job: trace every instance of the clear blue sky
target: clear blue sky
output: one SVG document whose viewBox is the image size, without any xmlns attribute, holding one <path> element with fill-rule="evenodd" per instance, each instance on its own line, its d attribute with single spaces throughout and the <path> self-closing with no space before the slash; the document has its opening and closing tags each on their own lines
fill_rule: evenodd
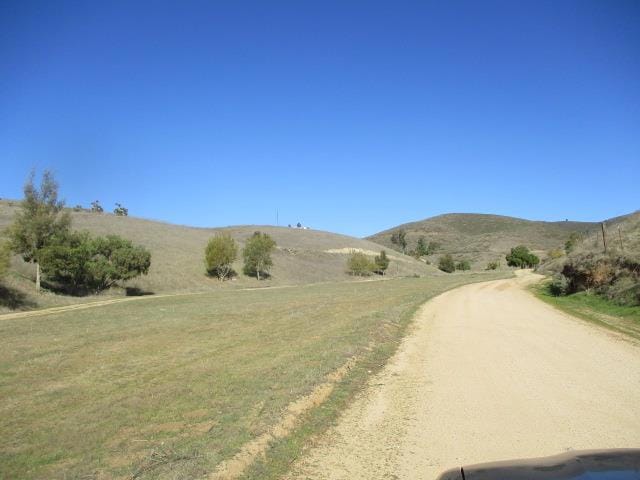
<svg viewBox="0 0 640 480">
<path fill-rule="evenodd" d="M 597 220 L 640 209 L 640 1 L 518 1 L 364 2 L 66 1 L 0 1 L 0 197 L 18 198 L 30 168 L 54 170 L 68 204 L 87 204 L 98 198 L 109 211 L 118 200 L 134 215 L 199 226 L 238 224 L 275 224 L 278 209 L 280 224 L 302 222 L 316 228 L 363 236 L 397 224 L 447 212 L 488 212 L 537 219 Z"/>
</svg>

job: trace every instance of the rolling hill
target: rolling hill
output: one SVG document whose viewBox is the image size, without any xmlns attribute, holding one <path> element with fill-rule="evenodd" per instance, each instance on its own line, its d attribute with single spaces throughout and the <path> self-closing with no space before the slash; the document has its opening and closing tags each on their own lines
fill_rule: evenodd
<svg viewBox="0 0 640 480">
<path fill-rule="evenodd" d="M 408 223 L 374 234 L 367 239 L 390 248 L 395 247 L 391 241 L 391 235 L 401 229 L 405 230 L 409 250 L 414 248 L 420 236 L 424 236 L 426 240 L 438 242 L 441 246 L 434 257 L 448 252 L 455 257 L 468 259 L 474 268 L 483 269 L 489 261 L 500 260 L 504 265 L 504 255 L 514 246 L 522 244 L 543 255 L 547 250 L 562 246 L 571 232 L 589 233 L 597 230 L 599 223 L 565 221 L 555 222 L 533 221 L 511 217 L 486 214 L 475 214 L 453 213 L 438 216 L 415 222 Z"/>
<path fill-rule="evenodd" d="M 302 284 L 332 281 L 345 281 L 352 278 L 344 271 L 348 253 L 354 249 L 373 255 L 377 254 L 383 247 L 370 241 L 322 231 L 270 226 L 240 226 L 220 228 L 196 228 L 131 217 L 118 217 L 108 213 L 98 214 L 85 211 L 72 212 L 72 225 L 74 229 L 85 230 L 97 235 L 118 234 L 148 248 L 152 254 L 152 265 L 148 275 L 131 281 L 129 285 L 146 292 L 161 293 L 194 292 L 220 288 L 255 287 Z M 218 280 L 206 276 L 203 261 L 205 244 L 216 233 L 227 232 L 243 246 L 243 242 L 257 230 L 265 232 L 272 236 L 277 243 L 277 249 L 273 256 L 274 265 L 271 271 L 271 279 L 260 281 L 239 274 L 235 280 L 221 284 Z M 410 257 L 395 252 L 390 254 L 392 262 L 388 271 L 389 276 L 405 276 L 439 274 L 436 269 Z M 7 281 L 19 290 L 33 288 L 25 278 L 33 276 L 33 267 L 15 258 Z M 12 222 L 18 202 L 2 200 L 0 204 L 0 233 Z M 242 263 L 239 259 L 234 266 L 237 273 L 242 271 Z"/>
</svg>

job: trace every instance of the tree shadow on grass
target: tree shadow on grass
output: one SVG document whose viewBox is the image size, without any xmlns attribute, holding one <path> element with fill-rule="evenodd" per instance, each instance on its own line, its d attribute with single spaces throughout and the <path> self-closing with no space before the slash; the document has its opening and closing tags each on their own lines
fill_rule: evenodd
<svg viewBox="0 0 640 480">
<path fill-rule="evenodd" d="M 125 292 L 126 296 L 141 296 L 154 295 L 154 292 L 150 291 L 147 291 L 143 289 L 138 287 L 128 286 L 129 287 L 125 287 Z"/>
<path fill-rule="evenodd" d="M 16 289 L 0 284 L 0 307 L 5 307 L 14 310 L 26 308 L 34 308 L 38 306 L 34 301 L 29 299 L 25 294 Z"/>
</svg>

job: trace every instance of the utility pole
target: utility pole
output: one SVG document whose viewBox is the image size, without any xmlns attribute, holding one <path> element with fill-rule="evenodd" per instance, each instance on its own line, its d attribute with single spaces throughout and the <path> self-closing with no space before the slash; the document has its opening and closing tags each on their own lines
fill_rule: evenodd
<svg viewBox="0 0 640 480">
<path fill-rule="evenodd" d="M 602 235 L 603 241 L 604 253 L 608 252 L 607 251 L 606 238 L 605 228 L 605 224 L 603 221 L 601 224 Z"/>
</svg>

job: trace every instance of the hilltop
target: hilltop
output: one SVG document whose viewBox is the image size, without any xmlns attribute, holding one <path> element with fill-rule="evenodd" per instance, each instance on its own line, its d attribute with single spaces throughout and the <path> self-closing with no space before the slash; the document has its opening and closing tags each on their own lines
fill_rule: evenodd
<svg viewBox="0 0 640 480">
<path fill-rule="evenodd" d="M 544 255 L 548 250 L 563 245 L 570 233 L 577 232 L 584 234 L 595 231 L 599 224 L 590 222 L 560 221 L 556 222 L 534 221 L 513 217 L 485 214 L 452 213 L 437 216 L 414 222 L 403 224 L 367 237 L 367 239 L 390 248 L 398 248 L 391 243 L 392 234 L 401 229 L 405 230 L 409 250 L 414 248 L 419 237 L 424 236 L 426 240 L 438 242 L 441 246 L 435 255 L 449 253 L 456 257 L 468 259 L 474 268 L 483 269 L 489 261 L 500 260 L 504 265 L 504 255 L 514 246 L 521 244 L 526 245 L 536 253 Z"/>
<path fill-rule="evenodd" d="M 107 213 L 98 214 L 85 211 L 72 211 L 72 225 L 74 230 L 85 230 L 97 235 L 116 234 L 148 248 L 152 254 L 152 264 L 149 274 L 132 281 L 130 285 L 144 292 L 159 293 L 194 292 L 220 288 L 220 282 L 205 275 L 204 264 L 204 249 L 208 240 L 217 233 L 224 232 L 228 233 L 239 242 L 241 249 L 245 240 L 257 230 L 268 233 L 277 241 L 277 249 L 273 255 L 274 265 L 271 271 L 271 279 L 260 281 L 239 274 L 234 281 L 225 282 L 224 289 L 235 286 L 254 287 L 303 284 L 332 281 L 346 281 L 353 278 L 344 271 L 348 253 L 354 249 L 373 255 L 378 254 L 383 247 L 370 241 L 324 231 L 270 226 L 238 226 L 219 228 L 197 228 L 132 217 L 120 217 Z M 408 256 L 394 252 L 390 254 L 392 262 L 387 274 L 391 277 L 436 274 L 438 270 Z M 12 264 L 13 275 L 9 275 L 8 281 L 23 290 L 29 288 L 27 280 L 20 278 L 33 276 L 33 268 L 16 257 Z M 0 233 L 12 222 L 19 202 L 2 200 L 0 204 Z M 239 259 L 234 266 L 237 273 L 242 271 L 242 263 Z"/>
</svg>

